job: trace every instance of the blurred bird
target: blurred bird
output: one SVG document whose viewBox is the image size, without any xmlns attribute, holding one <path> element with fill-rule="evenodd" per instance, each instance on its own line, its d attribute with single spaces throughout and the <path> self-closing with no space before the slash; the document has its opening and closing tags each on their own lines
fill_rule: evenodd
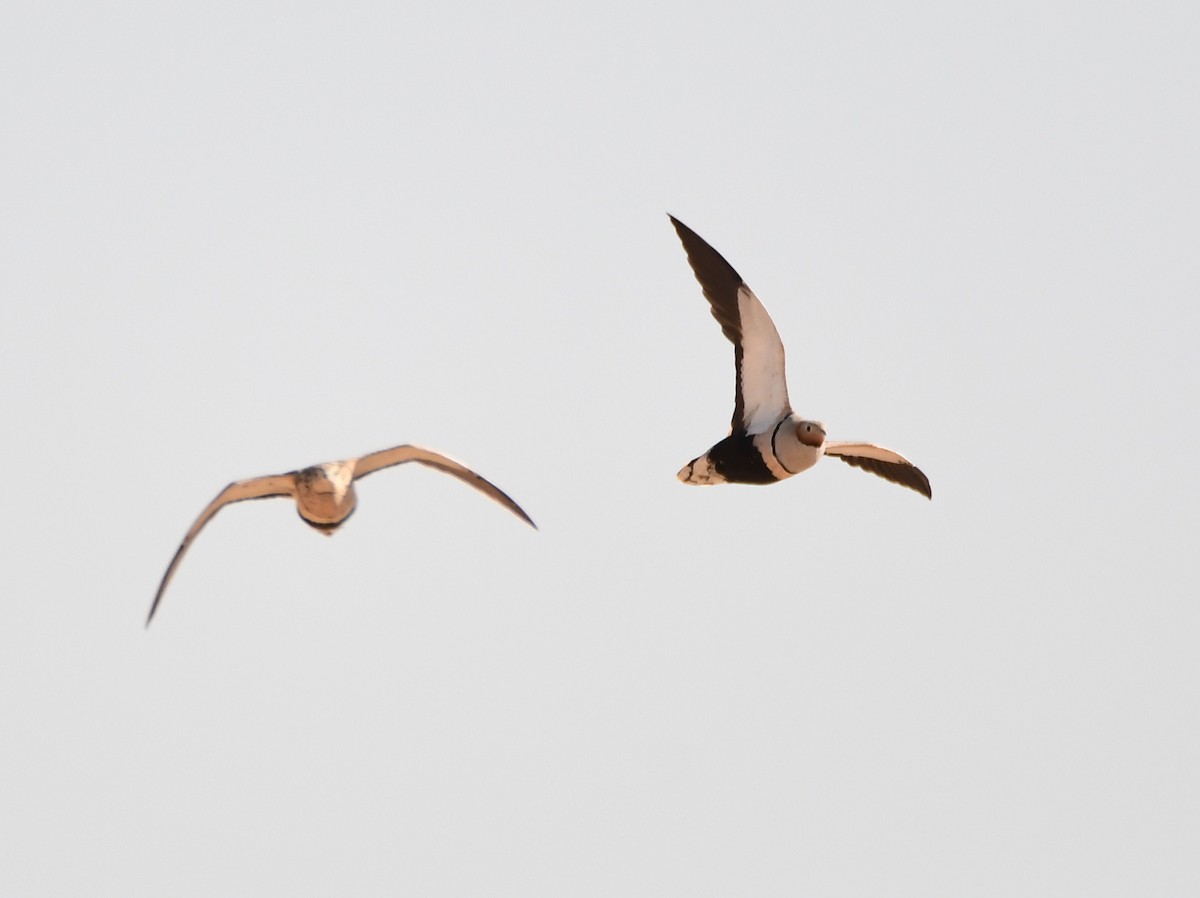
<svg viewBox="0 0 1200 898">
<path fill-rule="evenodd" d="M 152 604 L 146 623 L 148 627 L 170 580 L 189 546 L 209 520 L 226 505 L 245 500 L 284 496 L 294 498 L 300 518 L 325 535 L 332 535 L 349 517 L 357 506 L 354 482 L 376 471 L 408 462 L 416 462 L 436 469 L 462 480 L 504 506 L 536 529 L 536 525 L 518 504 L 496 486 L 467 467 L 437 452 L 413 445 L 401 445 L 356 458 L 320 464 L 279 475 L 269 475 L 231 483 L 222 490 L 197 519 L 185 536 L 166 571 Z"/>
<path fill-rule="evenodd" d="M 725 335 L 734 345 L 736 386 L 731 434 L 685 466 L 676 474 L 683 483 L 702 485 L 725 483 L 771 484 L 811 468 L 825 454 L 933 498 L 929 480 L 916 466 L 894 451 L 868 443 L 827 441 L 823 423 L 802 418 L 793 412 L 787 394 L 784 348 L 774 324 L 763 306 L 734 268 L 716 251 L 688 227 L 670 215 L 696 277 Z"/>
</svg>

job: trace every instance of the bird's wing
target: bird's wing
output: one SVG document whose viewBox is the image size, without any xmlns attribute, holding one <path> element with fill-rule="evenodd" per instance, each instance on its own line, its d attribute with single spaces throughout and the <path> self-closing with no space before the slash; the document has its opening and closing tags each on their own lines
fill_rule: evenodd
<svg viewBox="0 0 1200 898">
<path fill-rule="evenodd" d="M 504 506 L 536 529 L 534 522 L 516 502 L 496 486 L 464 465 L 439 453 L 422 447 L 407 444 L 371 453 L 358 459 L 355 464 L 354 473 L 355 480 L 381 469 L 409 462 L 415 462 L 438 469 L 457 478 L 470 485 Z"/>
<path fill-rule="evenodd" d="M 239 501 L 279 496 L 295 496 L 295 481 L 293 472 L 282 475 L 270 475 L 231 483 L 225 487 L 200 515 L 185 536 L 168 567 L 155 596 L 146 621 L 147 628 L 171 579 L 189 546 L 209 520 L 224 506 Z"/>
<path fill-rule="evenodd" d="M 826 442 L 823 454 L 837 457 L 848 464 L 873 473 L 895 483 L 908 487 L 931 499 L 932 493 L 930 482 L 924 473 L 901 455 L 885 448 L 867 443 L 841 442 Z"/>
<path fill-rule="evenodd" d="M 786 385 L 784 348 L 774 324 L 762 304 L 741 277 L 725 259 L 691 229 L 671 216 L 671 220 L 684 247 L 690 264 L 711 306 L 711 311 L 735 349 L 736 393 L 732 427 L 735 432 L 761 433 L 791 412 Z"/>
</svg>

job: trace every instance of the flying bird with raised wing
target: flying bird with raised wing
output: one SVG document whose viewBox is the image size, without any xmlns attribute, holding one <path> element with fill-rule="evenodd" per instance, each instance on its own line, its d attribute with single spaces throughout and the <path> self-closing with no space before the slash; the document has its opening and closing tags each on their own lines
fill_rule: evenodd
<svg viewBox="0 0 1200 898">
<path fill-rule="evenodd" d="M 357 501 L 354 482 L 376 471 L 413 461 L 441 471 L 465 482 L 499 503 L 536 529 L 534 522 L 518 504 L 492 483 L 460 463 L 429 449 L 407 444 L 375 452 L 358 458 L 320 464 L 283 474 L 270 475 L 229 483 L 200 515 L 185 536 L 167 569 L 155 596 L 146 621 L 149 625 L 170 581 L 188 548 L 206 524 L 226 505 L 247 500 L 277 497 L 290 497 L 295 501 L 299 515 L 304 522 L 326 535 L 331 535 L 353 514 Z"/>
<path fill-rule="evenodd" d="M 713 314 L 734 347 L 736 385 L 731 434 L 679 470 L 677 477 L 686 484 L 705 485 L 724 483 L 771 484 L 811 468 L 825 454 L 933 498 L 927 476 L 899 453 L 870 443 L 827 441 L 824 424 L 798 416 L 791 408 L 787 391 L 784 348 L 778 333 L 765 308 L 734 268 L 712 247 L 681 221 L 670 217 Z"/>
</svg>

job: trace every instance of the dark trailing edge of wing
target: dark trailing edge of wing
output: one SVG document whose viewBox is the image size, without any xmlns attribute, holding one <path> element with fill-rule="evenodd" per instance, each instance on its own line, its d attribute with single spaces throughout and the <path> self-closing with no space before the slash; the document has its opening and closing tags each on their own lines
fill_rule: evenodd
<svg viewBox="0 0 1200 898">
<path fill-rule="evenodd" d="M 735 431 L 744 432 L 744 410 L 742 372 L 743 359 L 742 336 L 738 298 L 739 289 L 744 286 L 744 281 L 728 261 L 692 230 L 673 216 L 668 215 L 686 251 L 689 264 L 710 305 L 710 311 L 721 327 L 724 334 L 735 348 L 735 399 L 732 426 Z"/>
<path fill-rule="evenodd" d="M 931 500 L 932 492 L 929 480 L 919 469 L 911 465 L 855 456 L 835 455 L 838 459 L 850 465 L 877 475 L 894 483 L 910 488 Z"/>
</svg>

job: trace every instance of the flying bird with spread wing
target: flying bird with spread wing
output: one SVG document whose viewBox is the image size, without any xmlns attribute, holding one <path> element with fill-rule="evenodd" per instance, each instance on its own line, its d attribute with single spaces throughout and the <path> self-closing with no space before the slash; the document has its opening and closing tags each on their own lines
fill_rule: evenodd
<svg viewBox="0 0 1200 898">
<path fill-rule="evenodd" d="M 205 525 L 226 505 L 247 500 L 275 497 L 290 497 L 295 501 L 300 518 L 325 535 L 331 535 L 353 514 L 357 501 L 354 482 L 376 471 L 413 461 L 441 471 L 465 482 L 499 503 L 536 529 L 534 522 L 518 504 L 492 483 L 460 463 L 429 449 L 406 444 L 346 460 L 325 463 L 278 475 L 270 475 L 229 483 L 200 515 L 185 536 L 167 569 L 155 596 L 146 621 L 148 627 L 170 581 L 188 548 Z"/>
<path fill-rule="evenodd" d="M 725 483 L 771 484 L 811 468 L 825 454 L 933 498 L 927 476 L 899 453 L 870 443 L 827 441 L 823 423 L 799 417 L 791 408 L 787 391 L 784 348 L 778 333 L 765 308 L 734 268 L 713 248 L 686 225 L 670 216 L 696 277 L 725 336 L 733 343 L 736 379 L 735 404 L 730 435 L 684 466 L 676 475 L 683 483 L 701 485 Z"/>
</svg>

